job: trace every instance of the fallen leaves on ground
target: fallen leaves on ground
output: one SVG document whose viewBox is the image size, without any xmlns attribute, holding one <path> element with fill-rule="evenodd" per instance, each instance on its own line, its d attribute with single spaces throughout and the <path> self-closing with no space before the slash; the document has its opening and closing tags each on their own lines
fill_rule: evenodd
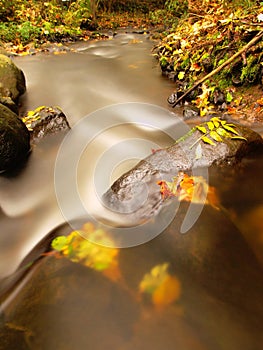
<svg viewBox="0 0 263 350">
<path fill-rule="evenodd" d="M 183 94 L 200 79 L 221 65 L 246 45 L 258 33 L 262 32 L 262 24 L 263 2 L 257 2 L 232 2 L 228 4 L 217 0 L 212 2 L 200 1 L 195 4 L 188 2 L 188 10 L 182 18 L 177 19 L 177 23 L 161 42 L 155 47 L 154 52 L 159 61 L 163 72 L 176 82 L 176 90 Z M 234 104 L 236 94 L 242 86 L 246 87 L 257 84 L 262 86 L 262 63 L 263 53 L 262 48 L 263 42 L 261 38 L 257 43 L 212 77 L 186 97 L 186 101 L 194 103 L 200 108 L 200 115 L 203 116 L 218 108 L 223 111 Z"/>
</svg>

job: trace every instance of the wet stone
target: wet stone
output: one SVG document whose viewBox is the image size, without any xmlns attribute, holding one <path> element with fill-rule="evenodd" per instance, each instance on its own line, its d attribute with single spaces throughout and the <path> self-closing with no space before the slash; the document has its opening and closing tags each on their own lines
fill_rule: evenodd
<svg viewBox="0 0 263 350">
<path fill-rule="evenodd" d="M 4 105 L 0 104 L 0 172 L 12 170 L 16 168 L 27 158 L 30 148 L 30 135 L 28 130 L 22 121 L 18 118 L 16 114 L 14 113 Z"/>
<path fill-rule="evenodd" d="M 67 118 L 63 112 L 59 107 L 52 107 L 40 106 L 36 110 L 28 112 L 28 116 L 24 117 L 23 119 L 31 133 L 31 138 L 34 144 L 40 140 L 44 137 L 48 135 L 56 134 L 56 133 L 64 131 L 68 131 L 70 128 Z"/>
<path fill-rule="evenodd" d="M 201 141 L 203 134 L 195 128 L 189 133 L 180 138 L 174 145 L 157 151 L 140 162 L 132 169 L 120 177 L 103 196 L 103 200 L 106 206 L 121 213 L 126 213 L 130 211 L 131 199 L 133 197 L 140 201 L 136 191 L 139 182 L 143 182 L 147 187 L 148 191 L 147 202 L 136 211 L 131 214 L 139 220 L 143 218 L 148 218 L 159 211 L 162 206 L 162 199 L 159 187 L 156 183 L 166 178 L 171 179 L 178 174 L 179 171 L 188 172 L 198 168 L 206 168 L 213 165 L 222 167 L 233 166 L 255 149 L 262 149 L 263 142 L 261 136 L 249 128 L 236 124 L 235 130 L 239 136 L 244 139 L 227 138 L 222 142 L 214 142 L 211 144 Z M 198 157 L 198 145 L 201 150 L 201 155 Z"/>
</svg>

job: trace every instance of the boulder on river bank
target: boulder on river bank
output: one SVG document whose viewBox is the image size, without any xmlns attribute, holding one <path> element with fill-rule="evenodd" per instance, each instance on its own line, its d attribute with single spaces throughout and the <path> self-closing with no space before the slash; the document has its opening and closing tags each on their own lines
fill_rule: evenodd
<svg viewBox="0 0 263 350">
<path fill-rule="evenodd" d="M 156 151 L 145 159 L 141 161 L 132 169 L 120 177 L 103 196 L 104 204 L 110 209 L 122 214 L 132 214 L 133 218 L 136 216 L 138 220 L 148 218 L 159 211 L 162 205 L 163 200 L 158 183 L 163 180 L 167 180 L 171 181 L 181 171 L 190 173 L 193 169 L 210 167 L 211 165 L 224 166 L 231 166 L 237 163 L 245 156 L 253 150 L 257 149 L 263 145 L 263 141 L 260 135 L 248 128 L 237 124 L 230 124 L 225 121 L 218 118 L 212 118 L 209 122 L 201 124 L 195 127 L 189 132 L 178 140 L 172 146 L 162 149 Z"/>
<path fill-rule="evenodd" d="M 30 135 L 28 130 L 24 124 L 17 116 L 17 115 L 4 105 L 0 104 L 0 172 L 12 170 L 18 166 L 26 159 L 30 149 Z"/>
</svg>

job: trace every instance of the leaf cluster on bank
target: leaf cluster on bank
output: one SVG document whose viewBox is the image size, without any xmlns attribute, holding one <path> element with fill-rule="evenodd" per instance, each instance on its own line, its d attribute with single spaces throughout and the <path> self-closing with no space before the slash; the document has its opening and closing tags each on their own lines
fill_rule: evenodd
<svg viewBox="0 0 263 350">
<path fill-rule="evenodd" d="M 178 22 L 175 28 L 155 47 L 154 52 L 158 59 L 163 73 L 176 82 L 177 89 L 182 94 L 194 85 L 201 79 L 221 65 L 238 52 L 258 34 L 262 32 L 263 26 L 263 4 L 252 0 L 249 5 L 244 6 L 244 1 L 232 1 L 228 2 L 199 0 L 192 5 L 188 0 L 188 11 Z M 202 86 L 195 89 L 186 99 L 190 102 L 194 102 L 204 116 L 214 105 L 227 107 L 235 98 L 235 92 L 239 86 L 249 86 L 253 84 L 262 84 L 263 68 L 262 64 L 263 52 L 263 42 L 262 37 L 256 43 L 243 52 L 238 57 L 212 77 L 204 82 Z"/>
</svg>

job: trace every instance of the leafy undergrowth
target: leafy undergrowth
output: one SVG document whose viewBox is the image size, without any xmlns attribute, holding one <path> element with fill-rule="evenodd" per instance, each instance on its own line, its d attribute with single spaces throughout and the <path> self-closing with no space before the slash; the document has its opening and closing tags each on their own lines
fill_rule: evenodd
<svg viewBox="0 0 263 350">
<path fill-rule="evenodd" d="M 257 115 L 263 114 L 262 101 L 263 47 L 262 36 L 243 52 L 240 51 L 255 37 L 262 35 L 263 25 L 263 3 L 251 2 L 245 7 L 242 1 L 234 1 L 226 3 L 219 1 L 208 2 L 203 0 L 198 2 L 191 8 L 189 3 L 188 12 L 181 18 L 176 27 L 176 32 L 174 28 L 154 49 L 154 54 L 158 57 L 163 74 L 175 81 L 177 91 L 168 102 L 175 105 L 177 99 L 207 75 L 217 69 L 235 54 L 241 52 L 235 59 L 190 92 L 183 101 L 193 103 L 198 107 L 201 117 L 219 109 L 230 114 L 235 114 L 246 107 L 248 111 L 254 109 Z M 252 86 L 259 86 L 262 93 L 249 99 L 244 98 L 245 90 Z"/>
<path fill-rule="evenodd" d="M 107 2 L 96 0 L 88 0 L 66 1 L 60 3 L 56 0 L 43 1 L 31 0 L 27 1 L 23 0 L 16 1 L 12 0 L 0 0 L 0 40 L 7 51 L 16 54 L 22 54 L 35 53 L 35 50 L 41 50 L 43 44 L 49 43 L 62 43 L 79 40 L 94 40 L 107 39 L 108 35 L 102 32 L 116 30 L 120 28 L 131 28 L 135 30 L 143 31 L 153 26 L 149 16 L 149 9 L 153 6 L 148 0 L 149 6 L 148 10 L 147 4 L 134 7 L 130 6 L 137 1 L 130 1 L 130 5 L 124 4 L 119 0 Z M 114 8 L 110 9 L 110 3 L 115 4 Z"/>
</svg>

